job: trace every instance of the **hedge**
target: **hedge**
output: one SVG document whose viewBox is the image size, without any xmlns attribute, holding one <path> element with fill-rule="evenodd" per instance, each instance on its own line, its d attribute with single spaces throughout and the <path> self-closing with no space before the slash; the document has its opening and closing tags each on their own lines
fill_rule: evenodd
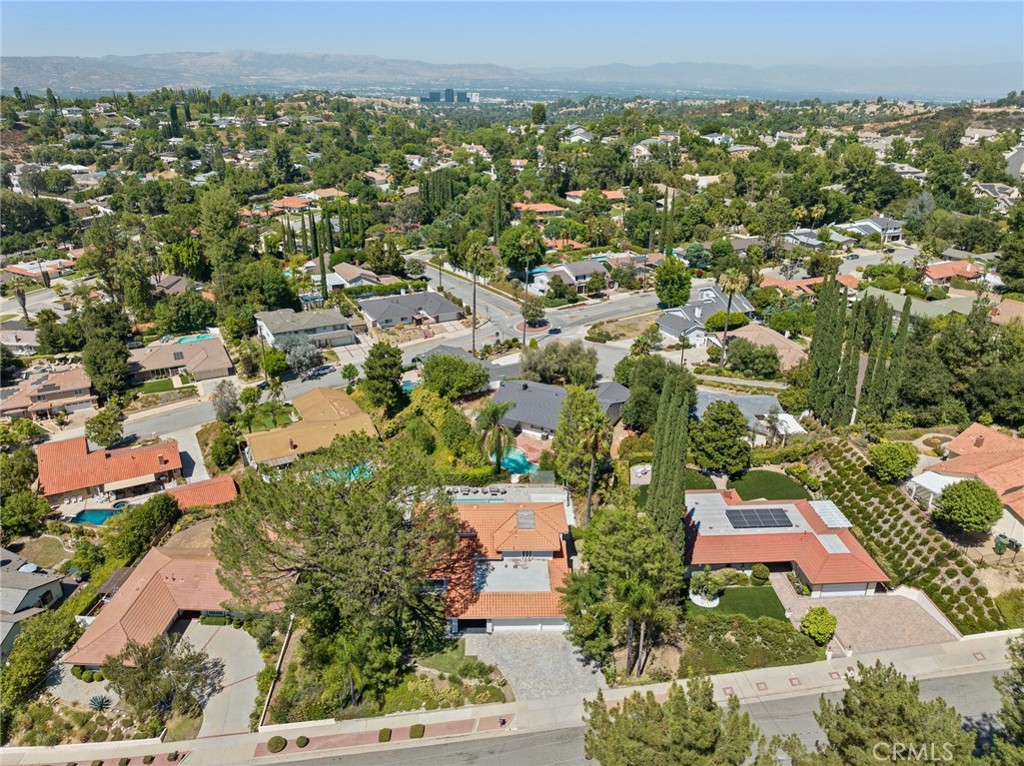
<svg viewBox="0 0 1024 766">
<path fill-rule="evenodd" d="M 385 296 L 399 294 L 404 290 L 410 292 L 420 292 L 426 290 L 427 284 L 425 280 L 416 280 L 412 281 L 404 281 L 386 285 L 366 285 L 343 288 L 342 292 L 345 296 L 355 298 Z"/>
<path fill-rule="evenodd" d="M 411 726 L 410 731 L 410 739 L 419 739 L 424 737 L 425 731 L 425 724 L 418 723 Z"/>
<path fill-rule="evenodd" d="M 378 742 L 384 743 L 390 741 L 392 736 L 392 730 L 389 728 L 381 728 L 378 733 Z"/>
</svg>

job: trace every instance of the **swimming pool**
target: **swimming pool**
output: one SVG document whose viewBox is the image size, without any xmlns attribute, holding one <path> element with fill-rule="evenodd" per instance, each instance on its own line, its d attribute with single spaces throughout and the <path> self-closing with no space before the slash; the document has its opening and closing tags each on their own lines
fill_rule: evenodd
<svg viewBox="0 0 1024 766">
<path fill-rule="evenodd" d="M 87 510 L 80 512 L 69 521 L 73 524 L 88 524 L 96 526 L 101 526 L 107 522 L 112 517 L 120 514 L 122 510 L 105 509 L 107 510 Z"/>
<path fill-rule="evenodd" d="M 188 336 L 180 338 L 177 342 L 179 344 L 186 343 L 209 340 L 213 339 L 215 336 L 211 334 L 199 334 L 201 335 Z"/>
<path fill-rule="evenodd" d="M 404 392 L 408 394 L 415 388 L 419 385 L 415 382 L 406 380 L 402 382 L 401 387 Z"/>
<path fill-rule="evenodd" d="M 527 458 L 523 450 L 517 447 L 514 447 L 506 452 L 501 462 L 503 468 L 511 473 L 524 474 L 534 473 L 538 470 L 538 466 L 530 462 Z"/>
</svg>

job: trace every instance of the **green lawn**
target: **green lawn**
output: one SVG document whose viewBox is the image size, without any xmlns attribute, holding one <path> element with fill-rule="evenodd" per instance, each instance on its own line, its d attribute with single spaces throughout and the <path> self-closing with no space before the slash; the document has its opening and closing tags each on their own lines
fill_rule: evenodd
<svg viewBox="0 0 1024 766">
<path fill-rule="evenodd" d="M 1024 628 L 1024 589 L 1016 588 L 1005 592 L 994 598 L 996 604 L 1010 628 Z"/>
<path fill-rule="evenodd" d="M 56 539 L 47 537 L 27 539 L 10 546 L 11 550 L 28 561 L 46 569 L 54 568 L 64 560 L 71 558 L 73 554 L 67 553 Z"/>
<path fill-rule="evenodd" d="M 756 618 L 764 616 L 782 620 L 786 619 L 784 607 L 772 587 L 766 585 L 759 587 L 754 586 L 726 588 L 720 598 L 718 606 L 708 610 L 719 614 L 742 614 L 752 618 Z"/>
<path fill-rule="evenodd" d="M 452 642 L 441 652 L 417 659 L 418 665 L 449 674 L 456 673 L 459 666 L 465 659 L 465 645 L 464 640 L 460 639 L 458 641 Z"/>
<path fill-rule="evenodd" d="M 202 724 L 202 716 L 194 717 L 188 717 L 175 713 L 168 720 L 166 725 L 167 731 L 164 742 L 176 742 L 194 739 L 198 734 Z"/>
<path fill-rule="evenodd" d="M 168 392 L 174 390 L 174 383 L 169 379 L 157 379 L 147 381 L 138 388 L 143 394 Z"/>
<path fill-rule="evenodd" d="M 751 470 L 739 479 L 728 483 L 728 487 L 737 491 L 742 499 L 747 500 L 765 499 L 774 500 L 809 499 L 810 495 L 800 483 L 786 475 L 772 471 L 760 470 Z"/>
</svg>

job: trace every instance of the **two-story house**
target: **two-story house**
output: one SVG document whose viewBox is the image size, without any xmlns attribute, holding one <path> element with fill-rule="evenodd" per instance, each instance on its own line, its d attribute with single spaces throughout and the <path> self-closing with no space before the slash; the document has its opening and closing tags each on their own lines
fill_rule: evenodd
<svg viewBox="0 0 1024 766">
<path fill-rule="evenodd" d="M 257 312 L 255 316 L 257 333 L 271 345 L 276 347 L 286 338 L 306 337 L 317 347 L 328 347 L 338 345 L 349 345 L 356 342 L 355 334 L 349 322 L 335 309 L 310 310 L 297 313 L 291 309 L 280 309 L 273 311 Z"/>
</svg>

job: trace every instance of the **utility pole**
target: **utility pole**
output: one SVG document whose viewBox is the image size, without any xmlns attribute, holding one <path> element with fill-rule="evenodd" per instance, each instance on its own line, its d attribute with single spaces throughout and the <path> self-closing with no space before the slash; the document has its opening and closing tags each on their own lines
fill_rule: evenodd
<svg viewBox="0 0 1024 766">
<path fill-rule="evenodd" d="M 477 315 L 477 280 L 478 262 L 479 256 L 474 254 L 472 262 L 473 275 L 472 308 L 472 352 L 475 357 L 476 354 L 476 337 Z"/>
</svg>

